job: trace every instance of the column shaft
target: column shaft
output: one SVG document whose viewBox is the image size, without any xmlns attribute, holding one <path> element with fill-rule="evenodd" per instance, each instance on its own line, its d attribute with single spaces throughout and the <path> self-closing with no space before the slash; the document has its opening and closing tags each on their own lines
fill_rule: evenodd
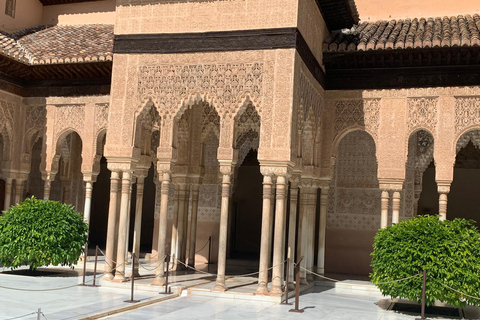
<svg viewBox="0 0 480 320">
<path fill-rule="evenodd" d="M 155 260 L 158 254 L 158 250 L 157 252 L 158 247 L 159 227 L 160 216 L 161 194 L 161 183 L 155 183 L 155 196 L 154 223 L 154 227 L 152 241 L 152 245 L 151 260 Z"/>
<path fill-rule="evenodd" d="M 321 188 L 320 205 L 319 229 L 318 249 L 317 266 L 317 273 L 321 274 L 325 274 L 325 248 L 326 242 L 325 244 L 326 228 L 327 216 L 328 194 L 328 188 Z"/>
<path fill-rule="evenodd" d="M 295 262 L 296 242 L 295 244 L 296 226 L 297 211 L 298 195 L 298 187 L 292 184 L 290 191 L 290 211 L 289 222 L 288 245 L 288 251 L 287 251 L 290 255 L 291 264 L 289 269 L 288 282 L 290 284 L 293 286 L 294 276 L 294 272 L 293 263 Z"/>
<path fill-rule="evenodd" d="M 386 228 L 388 225 L 388 212 L 389 196 L 389 192 L 385 190 L 383 190 L 381 196 L 381 228 Z"/>
<path fill-rule="evenodd" d="M 221 213 L 220 221 L 219 240 L 218 267 L 217 273 L 216 284 L 212 291 L 226 291 L 225 280 L 226 261 L 227 241 L 227 232 L 229 207 L 230 187 L 230 174 L 223 174 L 222 183 L 222 190 Z"/>
<path fill-rule="evenodd" d="M 45 179 L 44 188 L 44 194 L 43 199 L 45 200 L 49 200 L 50 196 L 51 186 L 51 180 L 48 178 Z M 7 190 L 7 184 L 6 186 L 6 192 Z M 11 184 L 10 186 L 10 192 L 11 190 Z M 7 193 L 6 194 L 7 196 Z M 10 200 L 9 201 L 10 203 Z M 6 202 L 5 203 L 6 205 Z"/>
<path fill-rule="evenodd" d="M 392 224 L 395 224 L 399 222 L 400 212 L 400 196 L 401 198 L 400 192 L 396 191 L 393 192 L 392 201 Z"/>
<path fill-rule="evenodd" d="M 125 257 L 126 247 L 126 243 L 128 219 L 128 209 L 130 189 L 131 179 L 131 173 L 128 171 L 124 171 L 122 177 L 121 202 L 120 216 L 119 223 L 118 235 L 117 258 L 117 263 L 114 281 L 121 282 L 125 281 L 125 267 L 126 261 Z"/>
<path fill-rule="evenodd" d="M 168 172 L 162 174 L 160 211 L 159 224 L 158 246 L 157 251 L 158 252 L 157 265 L 155 272 L 156 277 L 152 285 L 156 285 L 161 286 L 165 285 L 164 272 L 164 263 L 166 255 L 166 247 L 167 227 L 168 205 L 168 200 L 170 184 L 170 173 L 166 173 Z"/>
<path fill-rule="evenodd" d="M 10 207 L 11 203 L 12 193 L 12 185 L 13 179 L 9 178 L 6 179 L 5 189 L 4 208 L 4 210 L 6 210 Z"/>
<path fill-rule="evenodd" d="M 263 179 L 263 196 L 262 215 L 261 240 L 260 251 L 259 270 L 258 287 L 256 293 L 259 294 L 268 294 L 268 278 L 269 256 L 269 247 L 270 231 L 271 211 L 271 198 L 272 180 L 271 176 L 265 175 Z"/>
<path fill-rule="evenodd" d="M 14 181 L 16 182 L 15 187 L 15 204 L 19 204 L 22 200 L 23 196 L 23 192 L 24 182 L 26 181 L 17 179 Z"/>
<path fill-rule="evenodd" d="M 284 232 L 285 207 L 286 189 L 286 180 L 285 176 L 278 176 L 277 181 L 275 219 L 274 244 L 273 269 L 272 274 L 272 288 L 270 292 L 273 295 L 281 295 L 283 291 L 282 286 L 283 282 L 282 273 L 284 257 L 284 252 L 282 252 L 282 244 Z"/>
<path fill-rule="evenodd" d="M 182 254 L 182 250 L 184 242 L 184 234 L 187 232 L 184 228 L 185 223 L 184 222 L 186 218 L 185 215 L 185 204 L 186 190 L 185 192 L 186 186 L 181 184 L 179 191 L 178 200 L 178 211 L 177 230 L 176 251 L 175 249 L 176 254 L 176 258 L 184 262 L 184 258 Z M 176 264 L 176 269 L 183 269 L 183 264 Z"/>
<path fill-rule="evenodd" d="M 137 179 L 136 201 L 135 214 L 134 228 L 133 251 L 137 259 L 133 261 L 134 270 L 138 273 L 139 261 L 140 254 L 141 232 L 142 221 L 143 205 L 144 181 L 144 177 L 140 175 Z"/>
<path fill-rule="evenodd" d="M 192 208 L 190 228 L 190 233 L 189 254 L 188 265 L 194 267 L 195 263 L 196 243 L 197 221 L 198 204 L 199 194 L 199 185 L 192 185 Z"/>
<path fill-rule="evenodd" d="M 171 256 L 171 264 L 172 268 L 176 268 L 176 259 L 178 256 L 177 250 L 178 230 L 178 224 L 179 202 L 179 194 L 180 192 L 179 185 L 175 185 L 174 188 L 175 188 L 174 199 L 174 212 L 172 225 L 171 240 L 171 248 L 170 252 Z"/>
<path fill-rule="evenodd" d="M 448 202 L 447 194 L 445 193 L 441 193 L 439 196 L 439 210 L 440 220 L 446 220 L 447 214 L 447 200 Z"/>
<path fill-rule="evenodd" d="M 115 266 L 114 259 L 114 253 L 116 226 L 117 208 L 118 192 L 119 176 L 119 172 L 115 171 L 112 171 L 110 181 L 110 197 L 108 217 L 107 234 L 106 246 L 105 267 L 105 273 L 104 278 L 108 280 L 113 279 L 113 271 Z"/>
<path fill-rule="evenodd" d="M 84 222 L 88 224 L 89 226 L 90 221 L 91 205 L 92 193 L 93 189 L 93 185 L 91 181 L 86 181 L 85 194 L 84 216 Z"/>
<path fill-rule="evenodd" d="M 307 243 L 307 209 L 308 195 L 305 191 L 305 188 L 302 188 L 300 194 L 300 204 L 299 211 L 300 209 L 299 226 L 298 245 L 298 249 L 297 253 L 299 258 L 304 257 L 301 263 L 301 267 L 306 268 L 307 264 L 306 265 Z M 306 275 L 306 269 L 300 269 L 300 280 L 301 284 L 307 284 Z"/>
</svg>

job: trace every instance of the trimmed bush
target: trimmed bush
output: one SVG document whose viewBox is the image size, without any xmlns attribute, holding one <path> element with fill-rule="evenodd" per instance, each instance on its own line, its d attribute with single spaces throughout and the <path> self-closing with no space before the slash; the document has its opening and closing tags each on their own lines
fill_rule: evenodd
<svg viewBox="0 0 480 320">
<path fill-rule="evenodd" d="M 82 215 L 74 210 L 73 206 L 48 200 L 39 200 L 32 197 L 19 204 L 8 209 L 0 219 L 0 262 L 3 266 L 14 269 L 24 265 L 29 265 L 32 271 L 41 266 L 50 265 L 74 265 L 83 251 L 82 246 L 86 244 L 88 227 L 83 221 Z"/>
<path fill-rule="evenodd" d="M 445 302 L 453 306 L 480 305 L 480 300 L 467 296 L 480 297 L 480 235 L 472 220 L 459 219 L 440 221 L 438 216 L 419 216 L 379 230 L 375 237 L 371 264 L 373 271 L 371 278 L 384 295 L 389 295 L 393 298 L 406 298 L 420 303 L 422 290 L 422 276 L 398 282 L 382 283 L 415 275 L 427 270 L 426 304 L 431 305 L 436 301 Z M 449 289 L 443 285 L 451 287 L 459 292 Z"/>
</svg>

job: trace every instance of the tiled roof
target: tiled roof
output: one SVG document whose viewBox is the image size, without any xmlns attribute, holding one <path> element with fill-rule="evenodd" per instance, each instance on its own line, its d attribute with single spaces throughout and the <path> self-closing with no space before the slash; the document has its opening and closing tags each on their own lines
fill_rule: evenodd
<svg viewBox="0 0 480 320">
<path fill-rule="evenodd" d="M 324 51 L 365 51 L 370 50 L 431 48 L 435 47 L 480 46 L 480 14 L 469 15 L 438 18 L 427 18 L 369 22 L 363 22 L 351 29 L 332 33 L 329 38 L 324 41 Z"/>
<path fill-rule="evenodd" d="M 49 27 L 45 26 L 26 29 L 12 34 L 0 33 L 0 54 L 7 56 L 30 65 L 47 64 L 77 63 L 86 62 L 112 60 L 113 38 L 113 25 L 93 24 L 95 25 L 58 25 Z"/>
</svg>

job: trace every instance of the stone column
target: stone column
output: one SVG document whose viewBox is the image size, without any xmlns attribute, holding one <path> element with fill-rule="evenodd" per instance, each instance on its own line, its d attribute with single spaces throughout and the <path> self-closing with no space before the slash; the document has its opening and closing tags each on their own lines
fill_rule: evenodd
<svg viewBox="0 0 480 320">
<path fill-rule="evenodd" d="M 171 177 L 170 172 L 166 171 L 159 174 L 161 178 L 161 191 L 160 210 L 159 225 L 158 246 L 157 250 L 158 254 L 157 263 L 157 267 L 155 271 L 155 278 L 152 285 L 161 286 L 165 285 L 164 270 L 164 262 L 166 254 L 167 221 L 168 213 L 168 202 L 170 183 Z"/>
<path fill-rule="evenodd" d="M 88 224 L 88 226 L 90 222 L 91 206 L 92 195 L 93 187 L 93 181 L 89 179 L 88 179 L 86 180 L 85 181 L 85 195 L 84 214 L 84 222 Z"/>
<path fill-rule="evenodd" d="M 156 181 L 155 184 L 155 199 L 154 220 L 154 225 L 152 242 L 152 246 L 151 259 L 155 260 L 158 254 L 158 243 L 160 214 L 161 198 L 161 182 Z"/>
<path fill-rule="evenodd" d="M 186 194 L 186 190 L 187 186 L 182 183 L 179 188 L 178 201 L 178 210 L 177 231 L 176 254 L 176 258 L 181 261 L 185 263 L 185 260 L 183 254 L 184 237 L 186 233 L 185 226 L 185 219 L 187 219 L 185 210 Z M 184 269 L 183 264 L 176 264 L 176 269 Z"/>
<path fill-rule="evenodd" d="M 144 176 L 140 175 L 137 177 L 136 196 L 135 218 L 134 225 L 133 253 L 135 253 L 136 258 L 133 262 L 133 267 L 136 272 L 135 276 L 139 275 L 138 271 L 139 265 L 139 261 L 141 237 L 142 214 L 143 206 L 144 181 Z"/>
<path fill-rule="evenodd" d="M 273 243 L 274 221 L 275 200 L 276 184 L 276 177 L 272 175 L 272 185 L 271 189 L 270 206 L 270 219 L 268 247 L 268 259 L 269 267 L 273 266 L 272 265 L 272 255 Z"/>
<path fill-rule="evenodd" d="M 321 187 L 320 204 L 319 230 L 318 248 L 317 267 L 317 273 L 323 275 L 325 272 L 325 242 L 326 230 L 327 216 L 328 196 L 329 188 L 327 184 Z"/>
<path fill-rule="evenodd" d="M 199 185 L 195 183 L 192 187 L 192 209 L 190 227 L 190 235 L 189 252 L 188 265 L 194 268 L 195 264 L 196 243 L 197 221 L 198 206 L 199 194 Z"/>
<path fill-rule="evenodd" d="M 128 265 L 129 263 L 129 254 L 128 256 L 129 250 L 129 242 L 130 230 L 131 204 L 131 200 L 133 188 L 133 183 L 137 182 L 136 181 L 136 176 L 132 176 L 130 183 L 130 186 L 128 194 L 128 202 L 127 207 L 128 205 L 127 218 L 126 234 L 125 241 L 125 254 L 126 260 L 125 264 Z"/>
<path fill-rule="evenodd" d="M 386 190 L 382 190 L 381 197 L 381 228 L 386 228 L 388 225 L 388 215 L 389 195 L 389 191 Z"/>
<path fill-rule="evenodd" d="M 296 230 L 297 207 L 298 201 L 298 190 L 299 192 L 298 183 L 298 178 L 296 179 L 291 179 L 290 196 L 290 210 L 289 221 L 288 244 L 288 248 L 287 252 L 290 253 L 290 257 L 291 262 L 289 270 L 288 281 L 289 285 L 291 286 L 290 289 L 293 289 L 294 285 L 293 286 L 294 276 L 294 268 L 292 264 L 296 262 L 295 258 L 296 246 L 295 240 Z"/>
<path fill-rule="evenodd" d="M 188 183 L 185 187 L 184 213 L 183 226 L 183 231 L 182 244 L 180 247 L 180 254 L 181 260 L 185 263 L 187 263 L 187 244 L 189 240 L 188 233 L 188 219 L 190 203 L 190 186 Z"/>
<path fill-rule="evenodd" d="M 176 268 L 176 259 L 178 256 L 177 250 L 178 230 L 178 224 L 179 202 L 179 186 L 180 185 L 176 184 L 174 186 L 175 190 L 174 197 L 174 210 L 172 226 L 171 239 L 171 246 L 170 255 L 171 253 L 170 260 L 171 268 Z"/>
<path fill-rule="evenodd" d="M 271 191 L 272 187 L 272 178 L 269 172 L 261 172 L 264 176 L 263 181 L 263 196 L 262 215 L 261 240 L 260 251 L 259 270 L 258 287 L 255 294 L 268 294 L 268 280 L 269 256 L 270 232 L 270 226 L 272 218 L 271 215 L 271 199 L 272 195 Z M 261 166 L 261 171 L 263 168 Z"/>
<path fill-rule="evenodd" d="M 11 206 L 12 190 L 12 185 L 13 179 L 11 178 L 7 178 L 6 180 L 5 189 L 4 208 L 4 210 L 6 210 Z"/>
<path fill-rule="evenodd" d="M 284 259 L 284 255 L 282 242 L 284 241 L 284 228 L 286 193 L 286 174 L 282 175 L 277 175 L 276 190 L 275 226 L 274 235 L 274 253 L 273 258 L 272 281 L 272 287 L 270 293 L 272 295 L 280 295 L 283 293 L 282 286 L 283 284 L 282 271 L 284 267 L 283 263 Z"/>
<path fill-rule="evenodd" d="M 19 204 L 22 200 L 24 185 L 25 180 L 21 179 L 15 179 L 15 204 Z"/>
<path fill-rule="evenodd" d="M 307 269 L 310 271 L 314 271 L 314 242 L 315 224 L 316 212 L 317 192 L 317 188 L 312 186 L 309 196 L 309 200 L 307 208 L 308 208 L 307 224 L 308 232 L 308 239 L 306 259 L 307 259 Z M 307 275 L 307 280 L 312 281 L 314 280 L 313 274 L 309 273 Z"/>
<path fill-rule="evenodd" d="M 131 172 L 126 170 L 127 171 L 123 171 L 122 178 L 121 201 L 120 215 L 119 224 L 118 236 L 117 257 L 117 265 L 115 273 L 114 281 L 121 282 L 125 281 L 125 268 L 126 260 L 125 258 L 126 246 L 128 210 L 129 199 L 131 180 Z"/>
<path fill-rule="evenodd" d="M 107 236 L 106 243 L 105 270 L 104 269 L 105 275 L 102 277 L 107 280 L 113 280 L 113 271 L 115 266 L 114 259 L 116 232 L 117 203 L 118 199 L 118 188 L 120 175 L 118 171 L 112 171 L 110 181 L 110 197 L 108 217 Z"/>
<path fill-rule="evenodd" d="M 306 268 L 307 236 L 307 211 L 308 195 L 305 189 L 301 188 L 300 192 L 299 221 L 298 236 L 297 253 L 298 259 L 303 257 L 301 264 L 302 268 Z M 300 269 L 300 284 L 308 284 L 306 277 L 306 273 L 305 269 Z"/>
<path fill-rule="evenodd" d="M 448 194 L 450 190 L 450 182 L 437 182 L 437 188 L 439 195 L 439 210 L 440 220 L 444 221 L 447 217 L 447 208 Z"/>
<path fill-rule="evenodd" d="M 400 201 L 401 196 L 399 191 L 395 191 L 393 192 L 392 201 L 392 225 L 395 224 L 397 224 L 399 222 L 400 212 Z"/>
<path fill-rule="evenodd" d="M 230 190 L 231 186 L 230 182 L 231 176 L 233 172 L 231 164 L 220 164 L 220 171 L 222 175 L 222 190 L 221 213 L 220 221 L 219 240 L 218 267 L 217 273 L 216 284 L 212 291 L 222 292 L 226 290 L 225 281 L 226 260 L 227 242 L 227 232 L 229 207 L 230 195 Z"/>
</svg>

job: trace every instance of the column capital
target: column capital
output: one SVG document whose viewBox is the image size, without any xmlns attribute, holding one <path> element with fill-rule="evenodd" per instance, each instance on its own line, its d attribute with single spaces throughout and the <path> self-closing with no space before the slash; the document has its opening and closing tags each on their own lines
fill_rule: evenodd
<svg viewBox="0 0 480 320">
<path fill-rule="evenodd" d="M 451 181 L 437 181 L 437 189 L 439 194 L 448 194 L 450 191 Z"/>
<path fill-rule="evenodd" d="M 235 163 L 232 161 L 224 161 L 226 162 L 221 161 L 219 170 L 220 172 L 223 176 L 227 175 L 229 176 L 233 175 L 234 171 Z"/>
<path fill-rule="evenodd" d="M 83 177 L 83 181 L 86 182 L 92 183 L 96 182 L 97 178 L 97 174 L 96 174 L 92 172 L 82 172 Z"/>
<path fill-rule="evenodd" d="M 402 191 L 403 189 L 403 184 L 404 180 L 396 179 L 379 179 L 379 188 L 384 191 L 390 191 L 388 190 L 397 191 Z"/>
<path fill-rule="evenodd" d="M 130 158 L 108 158 L 107 161 L 107 167 L 110 171 L 114 171 L 131 172 L 135 169 L 137 161 L 136 159 Z"/>
<path fill-rule="evenodd" d="M 268 164 L 270 165 L 261 165 L 260 170 L 261 174 L 265 176 L 275 176 L 279 177 L 282 176 L 288 178 L 289 178 L 291 174 L 291 170 L 289 166 L 285 165 L 277 165 L 271 164 L 273 165 Z"/>
</svg>

